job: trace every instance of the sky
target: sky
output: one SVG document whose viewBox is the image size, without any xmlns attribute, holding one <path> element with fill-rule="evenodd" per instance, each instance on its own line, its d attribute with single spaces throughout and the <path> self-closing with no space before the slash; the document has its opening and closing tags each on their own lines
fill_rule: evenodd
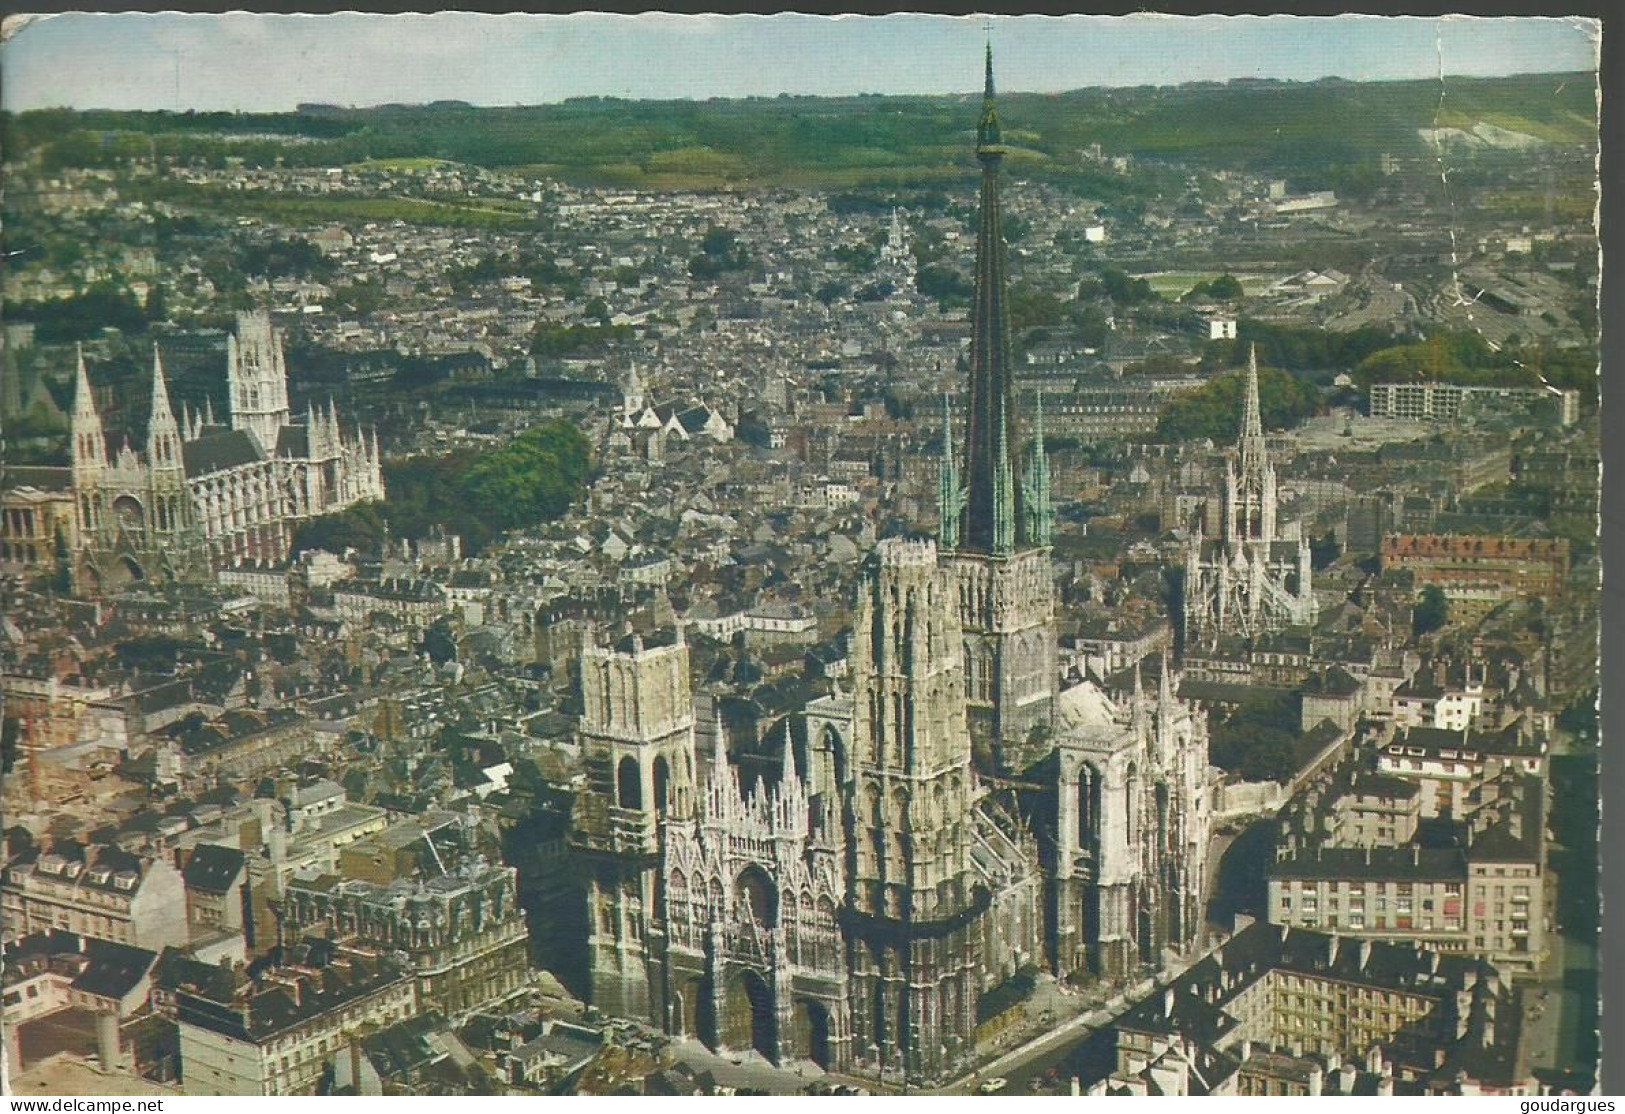
<svg viewBox="0 0 1625 1114">
<path fill-rule="evenodd" d="M 335 14 L 331 15 L 72 13 L 39 18 L 11 32 L 0 54 L 0 104 L 13 111 L 45 107 L 286 111 L 302 101 L 353 105 L 457 99 L 481 105 L 541 104 L 590 95 L 658 99 L 791 95 L 934 94 L 978 91 L 986 20 L 969 16 L 635 15 Z M 1147 16 L 995 16 L 990 22 L 1000 89 L 1015 92 L 1056 92 L 1092 86 L 1162 85 L 1247 77 L 1371 80 L 1466 75 L 1593 70 L 1596 63 L 1596 23 L 1578 18 Z"/>
</svg>

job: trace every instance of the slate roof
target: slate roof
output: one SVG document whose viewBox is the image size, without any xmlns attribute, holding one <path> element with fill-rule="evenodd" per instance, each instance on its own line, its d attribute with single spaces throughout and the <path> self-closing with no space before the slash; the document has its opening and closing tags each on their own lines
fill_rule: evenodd
<svg viewBox="0 0 1625 1114">
<path fill-rule="evenodd" d="M 6 469 L 6 479 L 8 488 L 32 487 L 42 491 L 70 491 L 72 487 L 72 469 L 67 467 L 9 465 Z"/>
<path fill-rule="evenodd" d="M 302 459 L 309 458 L 309 429 L 302 425 L 286 425 L 279 430 L 275 453 L 277 457 L 291 456 Z"/>
<path fill-rule="evenodd" d="M 104 998 L 115 999 L 121 998 L 135 989 L 154 967 L 158 957 L 151 951 L 112 942 L 85 938 L 85 953 L 89 960 L 84 970 L 71 984 L 74 990 Z"/>
<path fill-rule="evenodd" d="M 218 845 L 204 844 L 197 847 L 184 867 L 183 876 L 186 888 L 209 893 L 222 894 L 228 891 L 232 883 L 244 870 L 245 858 L 241 850 Z"/>
<path fill-rule="evenodd" d="M 1350 880 L 1424 882 L 1445 879 L 1465 881 L 1467 874 L 1466 860 L 1461 850 L 1453 848 L 1383 847 L 1369 849 L 1354 847 L 1322 847 L 1275 862 L 1269 869 L 1270 878 L 1312 880 Z"/>
<path fill-rule="evenodd" d="M 249 434 L 242 430 L 205 430 L 201 438 L 183 443 L 183 458 L 187 476 L 199 476 L 230 469 L 263 460 L 263 455 L 258 445 Z"/>
<path fill-rule="evenodd" d="M 5 963 L 9 978 L 28 977 L 46 964 L 58 972 L 74 974 L 70 984 L 73 990 L 107 999 L 120 999 L 136 988 L 155 967 L 159 957 L 152 951 L 54 929 L 49 933 L 36 933 L 8 946 Z"/>
</svg>

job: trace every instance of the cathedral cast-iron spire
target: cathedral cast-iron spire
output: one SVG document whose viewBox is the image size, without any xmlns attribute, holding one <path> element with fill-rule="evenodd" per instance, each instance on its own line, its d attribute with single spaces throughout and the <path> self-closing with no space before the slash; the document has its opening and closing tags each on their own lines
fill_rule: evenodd
<svg viewBox="0 0 1625 1114">
<path fill-rule="evenodd" d="M 984 101 L 977 136 L 977 157 L 982 166 L 968 416 L 966 426 L 966 505 L 960 536 L 962 550 L 996 556 L 1008 556 L 1023 542 L 1030 542 L 1022 506 L 1023 494 L 1015 476 L 1011 453 L 1018 443 L 1014 427 L 1014 407 L 1009 372 L 1009 320 L 1005 294 L 1005 249 L 999 193 L 999 175 L 1005 153 L 996 109 L 991 44 L 987 47 Z"/>
</svg>

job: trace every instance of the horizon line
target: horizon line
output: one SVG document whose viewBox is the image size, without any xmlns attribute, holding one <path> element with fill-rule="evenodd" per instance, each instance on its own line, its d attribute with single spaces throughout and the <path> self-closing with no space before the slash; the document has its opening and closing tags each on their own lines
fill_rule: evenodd
<svg viewBox="0 0 1625 1114">
<path fill-rule="evenodd" d="M 423 101 L 382 101 L 366 104 L 303 100 L 285 108 L 242 109 L 218 107 L 156 108 L 120 108 L 105 106 L 50 105 L 18 110 L 0 107 L 0 117 L 50 112 L 138 114 L 168 116 L 208 114 L 252 117 L 309 113 L 313 109 L 362 112 L 393 108 L 421 109 L 442 106 L 456 106 L 482 110 L 522 110 L 565 106 L 582 102 L 605 102 L 627 104 L 709 104 L 812 100 L 835 101 L 863 98 L 901 100 L 980 98 L 981 89 L 960 91 L 896 93 L 857 91 L 846 93 L 793 93 L 667 97 L 628 97 L 611 94 L 578 94 L 556 100 L 504 103 L 482 102 L 449 96 Z M 1269 85 L 1304 87 L 1326 84 L 1357 85 L 1384 85 L 1432 83 L 1448 79 L 1470 82 L 1494 82 L 1519 78 L 1588 76 L 1600 82 L 1600 74 L 1593 69 L 1561 69 L 1553 70 L 1516 70 L 1500 74 L 1460 74 L 1359 78 L 1330 74 L 1311 79 L 1241 76 L 1221 79 L 1200 79 L 1175 83 L 1153 82 L 1085 85 L 1058 91 L 1000 89 L 1000 97 L 1057 98 L 1098 91 L 1169 90 Z"/>
</svg>

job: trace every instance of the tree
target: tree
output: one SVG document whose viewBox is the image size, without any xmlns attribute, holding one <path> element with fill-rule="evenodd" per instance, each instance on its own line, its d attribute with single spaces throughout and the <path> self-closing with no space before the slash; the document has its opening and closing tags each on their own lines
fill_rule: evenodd
<svg viewBox="0 0 1625 1114">
<path fill-rule="evenodd" d="M 1310 543 L 1312 567 L 1317 570 L 1325 568 L 1334 563 L 1340 554 L 1341 550 L 1336 537 L 1334 533 L 1328 533 L 1322 536 L 1311 536 Z"/>
<path fill-rule="evenodd" d="M 426 631 L 423 643 L 423 649 L 434 663 L 441 664 L 457 659 L 458 653 L 457 641 L 449 623 L 443 619 L 434 624 Z"/>
<path fill-rule="evenodd" d="M 827 307 L 849 293 L 849 289 L 845 284 L 832 280 L 821 285 L 815 293 L 815 298 Z"/>
<path fill-rule="evenodd" d="M 1419 601 L 1413 610 L 1413 630 L 1416 635 L 1421 636 L 1441 629 L 1448 620 L 1448 601 L 1442 589 L 1436 585 L 1428 585 L 1422 590 Z"/>
<path fill-rule="evenodd" d="M 1245 389 L 1245 373 L 1234 373 L 1215 377 L 1199 388 L 1179 394 L 1167 403 L 1159 415 L 1156 436 L 1164 443 L 1206 439 L 1221 442 L 1233 441 L 1240 430 Z M 1291 373 L 1272 367 L 1259 367 L 1260 416 L 1266 429 L 1288 428 L 1296 425 L 1314 413 L 1319 400 L 1312 387 Z"/>
<path fill-rule="evenodd" d="M 168 316 L 166 299 L 163 285 L 154 282 L 149 288 L 146 297 L 144 307 L 144 314 L 147 322 L 160 322 L 166 320 Z"/>
<path fill-rule="evenodd" d="M 1243 298 L 1244 292 L 1242 285 L 1233 275 L 1226 273 L 1210 281 L 1196 283 L 1180 300 L 1185 301 L 1208 300 L 1221 301 L 1236 301 Z"/>
<path fill-rule="evenodd" d="M 1240 771 L 1245 779 L 1252 781 L 1274 780 L 1284 784 L 1290 781 L 1296 771 L 1293 735 L 1278 729 L 1264 729 L 1255 734 L 1246 749 L 1240 765 Z"/>
</svg>

